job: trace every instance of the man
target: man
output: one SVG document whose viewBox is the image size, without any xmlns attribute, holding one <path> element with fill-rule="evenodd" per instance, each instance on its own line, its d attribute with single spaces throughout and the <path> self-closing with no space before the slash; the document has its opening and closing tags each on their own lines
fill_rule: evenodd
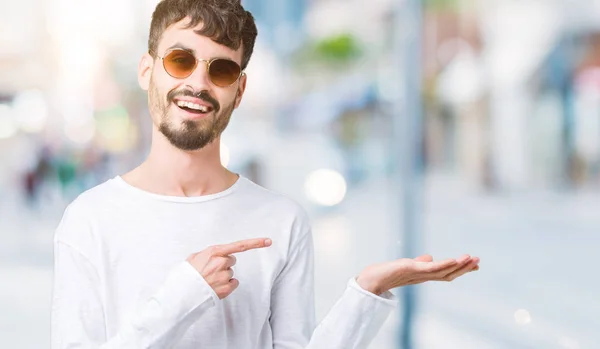
<svg viewBox="0 0 600 349">
<path fill-rule="evenodd" d="M 252 16 L 235 0 L 162 0 L 152 16 L 148 51 L 140 61 L 138 75 L 140 86 L 148 92 L 150 113 L 153 124 L 151 150 L 146 160 L 131 172 L 114 178 L 82 194 L 67 208 L 55 234 L 55 274 L 52 304 L 52 348 L 165 348 L 224 349 L 307 348 L 342 349 L 366 347 L 397 302 L 389 290 L 402 286 L 432 280 L 450 280 L 477 268 L 479 260 L 468 256 L 434 263 L 429 255 L 370 266 L 349 281 L 347 289 L 319 326 L 315 327 L 313 284 L 313 251 L 311 230 L 305 212 L 293 201 L 260 187 L 244 177 L 229 171 L 221 165 L 219 152 L 220 136 L 227 126 L 233 110 L 239 106 L 246 86 L 247 77 L 243 72 L 251 56 L 257 31 Z"/>
</svg>

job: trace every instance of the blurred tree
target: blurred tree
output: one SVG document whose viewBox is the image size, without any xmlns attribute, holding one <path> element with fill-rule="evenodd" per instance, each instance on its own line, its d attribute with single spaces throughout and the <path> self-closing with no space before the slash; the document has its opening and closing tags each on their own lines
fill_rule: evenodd
<svg viewBox="0 0 600 349">
<path fill-rule="evenodd" d="M 334 67 L 340 67 L 345 68 L 350 64 L 362 57 L 363 51 L 361 45 L 358 41 L 352 34 L 344 33 L 317 40 L 311 40 L 306 42 L 306 44 L 296 51 L 292 58 L 292 62 L 295 68 L 302 69 L 308 67 L 321 66 L 326 66 L 330 69 Z"/>
<path fill-rule="evenodd" d="M 315 43 L 314 50 L 317 57 L 324 60 L 334 62 L 343 62 L 355 59 L 360 56 L 361 50 L 355 38 L 349 34 L 343 34 L 324 39 Z"/>
<path fill-rule="evenodd" d="M 433 9 L 456 9 L 460 6 L 463 1 L 459 0 L 422 0 L 423 2 L 423 6 L 424 6 L 426 10 Z"/>
</svg>

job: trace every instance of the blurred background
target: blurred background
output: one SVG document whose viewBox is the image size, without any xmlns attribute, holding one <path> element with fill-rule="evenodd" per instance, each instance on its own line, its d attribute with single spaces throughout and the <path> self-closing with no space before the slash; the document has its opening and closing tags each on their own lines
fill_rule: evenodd
<svg viewBox="0 0 600 349">
<path fill-rule="evenodd" d="M 244 100 L 223 137 L 222 163 L 261 185 L 294 198 L 309 211 L 315 236 L 317 315 L 320 320 L 344 290 L 347 280 L 371 263 L 429 253 L 439 260 L 468 253 L 481 257 L 481 270 L 449 283 L 432 283 L 395 291 L 403 304 L 391 315 L 370 348 L 378 349 L 495 348 L 600 349 L 600 277 L 596 256 L 600 246 L 600 0 L 242 0 L 258 21 L 259 37 L 248 70 L 249 81 Z M 145 93 L 137 86 L 137 64 L 146 47 L 150 17 L 157 1 L 0 0 L 0 326 L 1 348 L 48 348 L 54 231 L 66 205 L 83 191 L 132 168 L 144 159 L 149 146 L 150 124 Z"/>
</svg>

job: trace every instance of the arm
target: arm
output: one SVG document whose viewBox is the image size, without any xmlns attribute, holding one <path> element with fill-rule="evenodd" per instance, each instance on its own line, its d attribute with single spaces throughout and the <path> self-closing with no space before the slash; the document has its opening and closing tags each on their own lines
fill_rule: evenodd
<svg viewBox="0 0 600 349">
<path fill-rule="evenodd" d="M 479 258 L 465 255 L 457 259 L 449 259 L 433 263 L 433 259 L 429 254 L 412 259 L 404 258 L 388 262 L 372 265 L 363 270 L 356 279 L 351 279 L 345 292 L 314 332 L 310 343 L 307 349 L 338 348 L 349 348 L 353 349 L 366 348 L 375 336 L 392 309 L 396 306 L 397 302 L 389 290 L 399 287 L 435 280 L 446 281 L 451 281 L 469 272 L 478 270 Z"/>
<path fill-rule="evenodd" d="M 314 307 L 314 275 L 312 237 L 309 229 L 305 226 L 300 227 L 296 226 L 289 244 L 288 258 L 284 267 L 277 277 L 271 291 L 271 311 L 270 322 L 272 330 L 274 349 L 300 349 L 305 347 L 308 343 L 316 322 Z"/>
<path fill-rule="evenodd" d="M 270 320 L 273 333 L 273 349 L 351 349 L 366 348 L 372 340 L 391 311 L 398 303 L 388 291 L 381 297 L 366 291 L 359 286 L 354 278 L 350 280 L 344 293 L 315 330 L 314 325 L 316 321 L 314 311 L 314 285 L 313 240 L 307 218 L 301 216 L 296 223 L 290 244 L 287 263 L 276 280 L 272 292 L 271 316 Z"/>
<path fill-rule="evenodd" d="M 323 349 L 327 348 L 344 349 L 352 349 L 367 348 L 375 337 L 393 309 L 397 306 L 398 302 L 389 291 L 379 296 L 365 290 L 358 285 L 355 278 L 351 278 L 344 293 L 314 331 L 310 342 L 306 349 Z"/>
<path fill-rule="evenodd" d="M 132 317 L 130 322 L 123 325 L 116 336 L 110 338 L 106 337 L 105 317 L 97 272 L 87 258 L 70 246 L 60 241 L 55 241 L 55 265 L 51 323 L 52 349 L 73 348 L 96 348 L 100 349 L 135 348 L 165 348 L 177 343 L 185 331 L 206 310 L 215 304 L 211 293 L 201 277 L 187 262 L 183 262 L 171 271 L 160 290 Z"/>
<path fill-rule="evenodd" d="M 104 294 L 99 273 L 89 253 L 84 252 L 87 241 L 94 239 L 82 238 L 89 234 L 90 230 L 82 216 L 67 212 L 58 229 L 54 240 L 55 256 L 51 319 L 51 345 L 52 349 L 79 348 L 117 349 L 122 348 L 161 348 L 172 347 L 199 316 L 214 305 L 219 300 L 210 287 L 196 270 L 187 262 L 183 262 L 171 271 L 160 289 L 119 330 L 117 335 L 108 338 L 106 332 L 106 320 L 103 301 Z"/>
</svg>

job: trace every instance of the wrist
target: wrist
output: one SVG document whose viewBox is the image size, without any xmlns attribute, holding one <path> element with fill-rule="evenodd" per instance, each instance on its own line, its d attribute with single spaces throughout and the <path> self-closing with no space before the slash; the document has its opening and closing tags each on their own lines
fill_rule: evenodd
<svg viewBox="0 0 600 349">
<path fill-rule="evenodd" d="M 358 285 L 363 289 L 378 296 L 384 292 L 378 284 L 378 283 L 374 281 L 360 275 L 355 278 L 355 279 Z"/>
</svg>

